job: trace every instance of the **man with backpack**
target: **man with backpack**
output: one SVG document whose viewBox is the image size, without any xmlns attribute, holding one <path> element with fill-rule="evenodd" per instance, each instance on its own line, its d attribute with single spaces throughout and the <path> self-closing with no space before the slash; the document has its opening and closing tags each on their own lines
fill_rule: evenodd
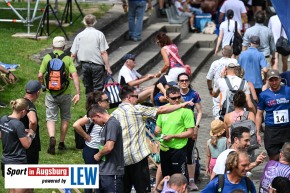
<svg viewBox="0 0 290 193">
<path fill-rule="evenodd" d="M 250 92 L 248 84 L 246 80 L 239 78 L 236 74 L 236 68 L 240 66 L 239 65 L 236 59 L 233 59 L 228 65 L 225 70 L 225 77 L 223 78 L 219 78 L 217 82 L 215 83 L 214 88 L 211 94 L 213 97 L 217 97 L 220 95 L 221 100 L 220 107 L 221 112 L 220 113 L 221 119 L 223 119 L 223 116 L 227 113 L 232 112 L 234 109 L 233 101 L 233 97 L 237 90 L 243 90 L 246 95 L 247 106 L 252 113 L 256 113 L 256 111 L 250 97 Z"/>
<path fill-rule="evenodd" d="M 207 186 L 200 192 L 203 193 L 217 193 L 215 192 L 221 193 L 230 192 L 236 189 L 241 189 L 249 193 L 256 193 L 256 191 L 255 187 L 253 183 L 246 175 L 250 168 L 250 163 L 249 158 L 247 152 L 243 151 L 236 152 L 234 151 L 229 154 L 227 158 L 226 164 L 226 171 L 230 171 L 223 174 L 219 175 L 209 182 Z"/>
<path fill-rule="evenodd" d="M 246 127 L 240 126 L 241 127 L 236 127 L 232 129 L 231 136 L 231 148 L 224 151 L 219 155 L 216 161 L 216 164 L 211 175 L 211 179 L 213 179 L 216 175 L 223 174 L 226 172 L 226 161 L 229 154 L 234 151 L 240 152 L 241 151 L 247 151 L 250 145 L 250 138 L 251 138 L 250 134 L 250 130 Z M 263 152 L 259 154 L 254 162 L 250 163 L 249 167 L 249 171 L 250 170 L 257 166 L 264 161 L 266 157 Z"/>
<path fill-rule="evenodd" d="M 45 98 L 46 112 L 46 116 L 48 132 L 50 139 L 49 147 L 48 148 L 47 153 L 54 155 L 55 153 L 55 144 L 56 146 L 55 131 L 56 123 L 58 116 L 58 111 L 60 110 L 61 123 L 60 126 L 60 139 L 58 149 L 61 150 L 67 149 L 64 143 L 65 138 L 68 128 L 71 115 L 71 103 L 77 104 L 80 98 L 80 89 L 79 80 L 76 69 L 72 60 L 70 56 L 65 55 L 63 51 L 65 47 L 65 41 L 64 37 L 58 36 L 53 39 L 53 52 L 48 54 L 44 57 L 40 67 L 38 75 L 38 79 L 42 85 L 45 85 L 47 92 Z M 74 84 L 76 92 L 73 98 L 71 94 L 70 83 L 70 77 L 72 77 Z"/>
</svg>

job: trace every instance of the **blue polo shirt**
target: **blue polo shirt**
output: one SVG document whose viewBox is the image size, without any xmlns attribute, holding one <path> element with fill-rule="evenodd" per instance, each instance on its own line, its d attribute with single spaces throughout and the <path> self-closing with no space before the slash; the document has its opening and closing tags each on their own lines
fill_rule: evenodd
<svg viewBox="0 0 290 193">
<path fill-rule="evenodd" d="M 249 82 L 251 82 L 254 86 L 254 88 L 262 88 L 263 84 L 262 78 L 261 75 L 261 69 L 268 66 L 267 62 L 262 52 L 259 52 L 257 48 L 251 47 L 249 47 L 248 50 L 245 51 L 240 54 L 238 61 L 241 67 L 243 67 L 243 68 L 245 72 L 244 78 Z"/>
</svg>

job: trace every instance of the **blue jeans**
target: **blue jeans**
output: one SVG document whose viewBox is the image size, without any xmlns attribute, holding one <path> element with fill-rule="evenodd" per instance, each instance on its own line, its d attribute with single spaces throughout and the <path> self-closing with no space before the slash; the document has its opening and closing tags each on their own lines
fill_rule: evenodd
<svg viewBox="0 0 290 193">
<path fill-rule="evenodd" d="M 100 175 L 100 189 L 96 190 L 96 193 L 123 193 L 123 175 Z"/>
<path fill-rule="evenodd" d="M 196 15 L 201 14 L 204 12 L 202 10 L 194 7 L 190 7 L 189 10 L 190 8 L 190 12 L 194 13 Z"/>
<path fill-rule="evenodd" d="M 83 149 L 83 157 L 85 164 L 98 164 L 98 162 L 94 159 L 94 155 L 98 153 L 99 151 L 99 149 L 89 148 L 91 147 L 89 147 L 85 144 L 84 148 Z M 92 193 L 92 190 L 94 189 L 84 189 L 85 193 Z"/>
<path fill-rule="evenodd" d="M 129 0 L 128 5 L 129 5 L 128 16 L 129 32 L 129 36 L 134 39 L 139 40 L 141 39 L 141 35 L 143 24 L 143 20 L 146 7 L 146 1 L 131 1 Z"/>
</svg>

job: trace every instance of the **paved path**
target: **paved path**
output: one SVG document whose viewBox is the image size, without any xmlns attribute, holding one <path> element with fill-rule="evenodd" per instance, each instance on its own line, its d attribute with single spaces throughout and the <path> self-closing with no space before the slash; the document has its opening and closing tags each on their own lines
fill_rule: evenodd
<svg viewBox="0 0 290 193">
<path fill-rule="evenodd" d="M 210 124 L 213 119 L 212 114 L 212 99 L 208 93 L 207 85 L 206 80 L 206 76 L 211 64 L 214 60 L 221 58 L 213 55 L 208 62 L 202 67 L 196 77 L 193 78 L 192 85 L 193 89 L 197 91 L 200 94 L 203 113 L 203 117 L 201 122 L 198 136 L 197 147 L 199 151 L 201 160 L 200 159 L 201 169 L 201 178 L 200 176 L 201 183 L 198 185 L 200 190 L 204 188 L 210 179 L 205 175 L 205 166 L 206 146 L 206 142 L 209 138 Z M 263 163 L 252 171 L 253 175 L 252 180 L 254 181 L 257 191 L 258 189 L 260 176 L 263 171 L 263 169 L 265 165 L 265 163 Z M 265 151 L 263 147 L 258 150 L 256 150 L 256 152 Z"/>
</svg>

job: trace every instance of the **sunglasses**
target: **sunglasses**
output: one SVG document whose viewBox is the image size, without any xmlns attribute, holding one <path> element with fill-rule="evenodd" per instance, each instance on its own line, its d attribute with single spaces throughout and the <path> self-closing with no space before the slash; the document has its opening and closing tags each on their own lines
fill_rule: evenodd
<svg viewBox="0 0 290 193">
<path fill-rule="evenodd" d="M 178 101 L 181 97 L 182 96 L 179 96 L 175 97 L 168 97 L 172 100 L 174 100 L 178 99 Z"/>
<path fill-rule="evenodd" d="M 182 79 L 184 80 L 179 80 L 179 82 L 188 82 L 190 80 L 188 79 Z"/>
<path fill-rule="evenodd" d="M 138 95 L 131 95 L 129 96 L 134 97 L 138 99 Z"/>
<path fill-rule="evenodd" d="M 108 102 L 109 104 L 110 100 L 109 98 L 105 98 L 107 99 L 102 99 L 101 102 Z"/>
</svg>

